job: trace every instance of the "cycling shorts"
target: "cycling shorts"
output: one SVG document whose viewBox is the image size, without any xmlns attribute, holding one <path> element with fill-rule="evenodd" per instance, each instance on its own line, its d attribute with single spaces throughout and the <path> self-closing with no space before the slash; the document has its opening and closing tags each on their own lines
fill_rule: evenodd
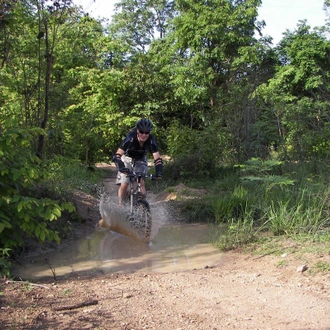
<svg viewBox="0 0 330 330">
<path fill-rule="evenodd" d="M 121 158 L 121 159 L 124 163 L 126 168 L 137 173 L 142 173 L 146 175 L 148 171 L 148 164 L 146 159 L 136 160 L 132 159 L 132 158 L 125 155 L 124 154 Z M 121 183 L 125 183 L 129 184 L 129 177 L 127 177 L 125 173 L 118 172 L 116 181 L 116 185 L 120 185 Z"/>
</svg>

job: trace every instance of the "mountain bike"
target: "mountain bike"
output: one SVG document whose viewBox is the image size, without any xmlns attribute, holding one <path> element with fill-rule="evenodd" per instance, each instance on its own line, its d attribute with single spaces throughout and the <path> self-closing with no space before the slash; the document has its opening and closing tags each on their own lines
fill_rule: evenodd
<svg viewBox="0 0 330 330">
<path fill-rule="evenodd" d="M 141 192 L 141 180 L 148 178 L 152 180 L 156 180 L 155 176 L 142 173 L 129 171 L 131 172 L 126 173 L 130 180 L 129 186 L 128 197 L 127 195 L 129 201 L 130 213 L 126 219 L 131 225 L 138 233 L 141 238 L 147 242 L 150 242 L 152 225 L 152 219 L 150 210 L 150 206 L 145 197 Z"/>
</svg>

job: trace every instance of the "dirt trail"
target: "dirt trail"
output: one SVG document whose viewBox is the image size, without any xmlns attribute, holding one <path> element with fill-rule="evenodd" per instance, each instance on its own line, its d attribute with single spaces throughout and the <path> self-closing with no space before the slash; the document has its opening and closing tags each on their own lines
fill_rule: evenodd
<svg viewBox="0 0 330 330">
<path fill-rule="evenodd" d="M 159 330 L 200 329 L 241 329 L 330 330 L 330 273 L 312 275 L 307 271 L 298 273 L 296 269 L 304 263 L 290 255 L 274 256 L 256 256 L 235 252 L 224 253 L 221 263 L 217 267 L 172 273 L 101 274 L 92 276 L 86 273 L 75 274 L 68 280 L 60 280 L 56 283 L 44 282 L 31 285 L 0 280 L 0 329 L 120 329 L 124 330 L 151 329 Z M 94 212 L 88 214 L 90 221 L 95 223 L 100 215 L 95 210 L 97 206 L 89 196 L 80 195 L 81 199 L 93 204 Z M 330 259 L 328 255 L 309 258 L 310 262 Z M 84 210 L 83 204 L 79 207 Z M 207 265 L 207 254 L 205 258 Z"/>
</svg>

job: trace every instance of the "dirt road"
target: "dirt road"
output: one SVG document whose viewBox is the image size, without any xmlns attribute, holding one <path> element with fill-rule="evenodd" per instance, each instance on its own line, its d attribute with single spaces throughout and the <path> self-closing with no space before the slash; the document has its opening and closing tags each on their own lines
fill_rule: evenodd
<svg viewBox="0 0 330 330">
<path fill-rule="evenodd" d="M 222 264 L 217 267 L 191 271 L 165 274 L 147 273 L 99 275 L 95 277 L 78 276 L 56 283 L 36 283 L 42 286 L 33 286 L 1 281 L 1 294 L 0 329 L 162 329 L 266 329 L 305 330 L 309 329 L 322 330 L 330 329 L 330 287 L 329 275 L 308 275 L 295 271 L 299 264 L 298 260 L 289 260 L 285 268 L 276 267 L 280 259 L 270 256 L 259 258 L 253 256 L 230 252 L 224 255 Z"/>
</svg>

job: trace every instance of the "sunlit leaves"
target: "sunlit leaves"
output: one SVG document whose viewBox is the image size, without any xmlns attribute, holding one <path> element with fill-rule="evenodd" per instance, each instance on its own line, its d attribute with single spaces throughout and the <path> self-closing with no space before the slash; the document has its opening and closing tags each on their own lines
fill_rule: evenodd
<svg viewBox="0 0 330 330">
<path fill-rule="evenodd" d="M 36 198 L 34 192 L 40 183 L 48 177 L 47 169 L 42 167 L 41 161 L 32 153 L 30 144 L 35 135 L 44 133 L 39 129 L 21 130 L 17 129 L 11 131 L 6 129 L 0 137 L 0 149 L 3 155 L 0 159 L 0 245 L 6 247 L 12 247 L 22 244 L 22 240 L 23 234 L 34 237 L 42 242 L 46 239 L 59 241 L 58 235 L 47 227 L 47 221 L 52 221 L 59 218 L 64 210 L 73 211 L 73 206 L 68 203 L 64 202 L 60 204 L 56 201 L 46 198 Z"/>
<path fill-rule="evenodd" d="M 79 82 L 75 87 L 71 88 L 70 92 L 75 103 L 68 107 L 61 116 L 65 128 L 64 133 L 66 140 L 66 150 L 70 151 L 82 158 L 88 153 L 88 161 L 95 159 L 97 153 L 102 147 L 109 145 L 111 149 L 115 148 L 113 138 L 118 139 L 120 133 L 118 129 L 122 124 L 122 120 L 124 109 L 120 108 L 119 104 L 128 85 L 123 73 L 118 70 L 113 69 L 105 71 L 99 69 L 77 68 L 69 71 L 69 74 L 73 76 Z"/>
<path fill-rule="evenodd" d="M 232 64 L 239 58 L 240 48 L 252 45 L 255 41 L 253 37 L 257 12 L 257 7 L 261 1 L 247 1 L 234 3 L 226 0 L 213 0 L 205 3 L 193 1 L 177 1 L 176 8 L 180 14 L 173 19 L 173 31 L 168 41 L 172 40 L 173 46 L 168 50 L 182 54 L 183 58 L 171 56 L 171 62 L 166 68 L 174 78 L 172 82 L 177 97 L 181 96 L 183 102 L 190 105 L 200 103 L 220 106 L 223 101 L 222 90 L 230 80 L 235 79 L 235 69 Z"/>
<path fill-rule="evenodd" d="M 168 29 L 169 20 L 174 16 L 174 1 L 170 0 L 162 1 L 164 0 L 142 0 L 135 1 L 129 0 L 120 0 L 116 5 L 117 9 L 122 9 L 114 15 L 113 20 L 112 30 L 117 37 L 130 47 L 130 55 L 134 55 L 135 52 L 141 53 L 145 53 L 153 40 L 165 37 Z"/>
</svg>

